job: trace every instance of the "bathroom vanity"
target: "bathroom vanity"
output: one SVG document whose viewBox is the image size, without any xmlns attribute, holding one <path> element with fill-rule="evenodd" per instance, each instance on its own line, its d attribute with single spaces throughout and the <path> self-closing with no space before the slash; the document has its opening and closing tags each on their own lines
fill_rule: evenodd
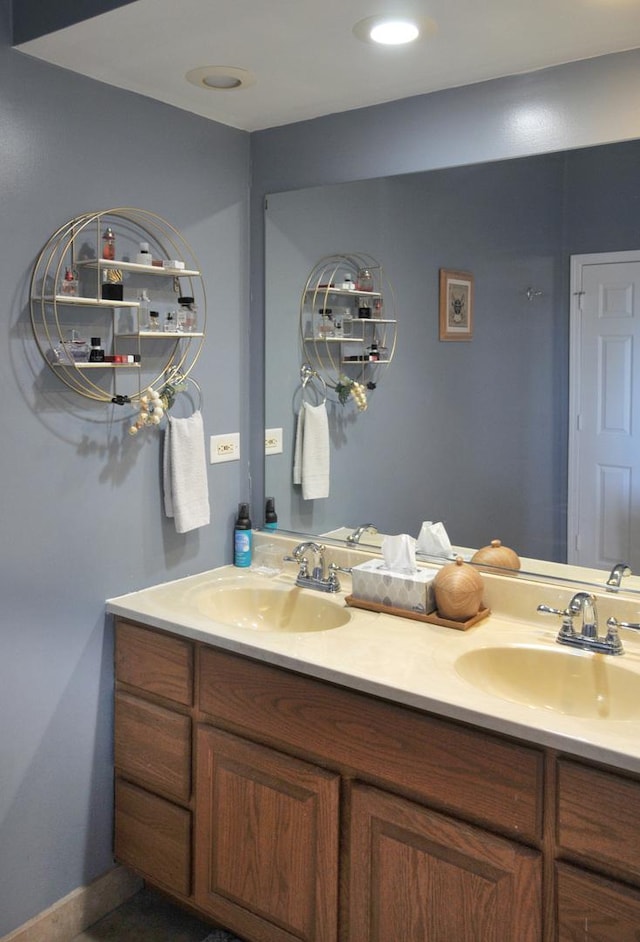
<svg viewBox="0 0 640 942">
<path fill-rule="evenodd" d="M 326 631 L 257 630 L 214 621 L 210 609 L 219 587 L 238 583 L 237 571 L 230 567 L 109 601 L 116 628 L 115 764 L 116 768 L 115 852 L 117 859 L 181 903 L 252 942 L 482 942 L 630 942 L 638 939 L 640 912 L 640 745 L 633 719 L 572 716 L 503 699 L 471 686 L 451 667 L 462 654 L 498 643 L 552 645 L 556 626 L 535 615 L 526 623 L 512 605 L 530 607 L 529 597 L 556 602 L 564 590 L 521 584 L 518 600 L 499 603 L 506 581 L 487 577 L 487 595 L 494 614 L 470 631 L 460 632 L 352 609 L 347 623 Z M 626 639 L 628 669 L 640 678 L 640 644 Z M 270 589 L 307 596 L 287 575 L 269 581 Z M 243 593 L 260 585 L 260 577 L 248 574 L 240 582 Z M 345 608 L 343 593 L 323 603 Z"/>
</svg>

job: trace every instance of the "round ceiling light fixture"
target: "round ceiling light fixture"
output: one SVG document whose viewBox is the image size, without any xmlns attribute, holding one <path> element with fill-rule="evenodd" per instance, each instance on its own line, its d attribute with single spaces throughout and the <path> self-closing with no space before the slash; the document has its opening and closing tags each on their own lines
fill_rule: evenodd
<svg viewBox="0 0 640 942">
<path fill-rule="evenodd" d="M 235 67 L 217 66 L 206 66 L 191 70 L 186 75 L 186 79 L 192 84 L 209 90 L 220 91 L 236 90 L 247 87 L 255 83 L 255 76 L 247 70 Z"/>
<path fill-rule="evenodd" d="M 428 17 L 372 16 L 359 21 L 353 28 L 354 35 L 360 40 L 368 43 L 395 46 L 408 44 L 435 32 L 436 28 L 435 22 Z"/>
</svg>

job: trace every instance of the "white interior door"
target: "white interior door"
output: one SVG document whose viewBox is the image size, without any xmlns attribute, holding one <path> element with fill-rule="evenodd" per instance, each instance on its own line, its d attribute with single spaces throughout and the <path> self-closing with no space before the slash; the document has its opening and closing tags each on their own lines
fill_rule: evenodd
<svg viewBox="0 0 640 942">
<path fill-rule="evenodd" d="M 568 520 L 568 562 L 607 570 L 616 562 L 626 562 L 636 574 L 640 572 L 640 379 L 636 377 L 639 364 L 635 363 L 640 342 L 640 251 L 576 256 L 572 258 L 569 471 Z"/>
</svg>

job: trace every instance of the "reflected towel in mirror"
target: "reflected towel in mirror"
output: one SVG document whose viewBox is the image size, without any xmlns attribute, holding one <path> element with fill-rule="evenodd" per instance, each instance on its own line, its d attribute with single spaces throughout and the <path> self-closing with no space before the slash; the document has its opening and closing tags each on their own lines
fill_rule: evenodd
<svg viewBox="0 0 640 942">
<path fill-rule="evenodd" d="M 163 458 L 164 498 L 166 516 L 174 518 L 176 531 L 181 534 L 210 523 L 210 512 L 203 424 L 201 411 L 197 411 L 187 418 L 176 418 L 169 416 L 165 432 Z"/>
<path fill-rule="evenodd" d="M 293 483 L 302 485 L 302 495 L 305 500 L 324 498 L 329 497 L 330 481 L 330 450 L 328 417 L 325 403 L 315 406 L 303 401 L 297 420 L 296 437 L 294 453 Z"/>
</svg>

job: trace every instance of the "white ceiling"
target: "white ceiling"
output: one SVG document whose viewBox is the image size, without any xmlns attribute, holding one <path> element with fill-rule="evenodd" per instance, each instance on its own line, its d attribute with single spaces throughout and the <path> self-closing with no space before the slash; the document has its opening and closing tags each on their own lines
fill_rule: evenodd
<svg viewBox="0 0 640 942">
<path fill-rule="evenodd" d="M 17 47 L 24 52 L 95 79 L 157 99 L 230 126 L 251 131 L 438 90 L 640 47 L 640 0 L 178 0 L 136 0 L 126 6 Z M 433 35 L 409 47 L 377 47 L 356 39 L 351 29 L 358 20 L 389 10 L 410 11 L 433 19 L 437 27 Z M 208 90 L 187 83 L 185 73 L 200 66 L 222 66 L 246 69 L 255 74 L 255 85 L 231 91 Z"/>
</svg>

